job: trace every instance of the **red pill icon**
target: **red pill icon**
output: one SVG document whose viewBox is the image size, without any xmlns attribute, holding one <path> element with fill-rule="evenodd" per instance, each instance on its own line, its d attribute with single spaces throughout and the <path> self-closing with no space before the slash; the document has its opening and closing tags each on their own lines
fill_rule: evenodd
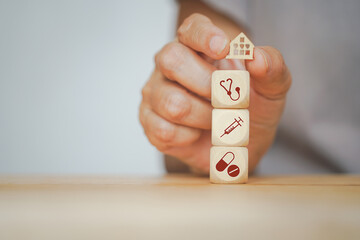
<svg viewBox="0 0 360 240">
<path fill-rule="evenodd" d="M 227 170 L 229 176 L 234 177 L 238 176 L 240 172 L 240 168 L 236 165 L 230 165 Z"/>
<path fill-rule="evenodd" d="M 226 153 L 225 153 L 223 157 L 220 159 L 216 165 L 216 169 L 220 172 L 224 171 L 235 158 L 235 156 L 233 152 L 228 152 Z"/>
<path fill-rule="evenodd" d="M 240 168 L 236 165 L 235 164 L 231 165 L 230 166 L 231 162 L 235 159 L 235 154 L 232 152 L 226 152 L 216 165 L 216 169 L 220 172 L 224 171 L 227 167 L 227 172 L 229 176 L 234 177 L 238 176 L 240 172 Z"/>
</svg>

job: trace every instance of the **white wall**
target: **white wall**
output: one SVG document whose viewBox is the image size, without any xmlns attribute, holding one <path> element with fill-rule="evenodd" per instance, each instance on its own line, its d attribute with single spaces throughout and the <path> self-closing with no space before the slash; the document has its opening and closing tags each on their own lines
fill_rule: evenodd
<svg viewBox="0 0 360 240">
<path fill-rule="evenodd" d="M 141 97 L 141 87 L 149 76 L 153 67 L 153 54 L 172 38 L 176 15 L 176 4 L 170 0 L 148 1 L 144 0 L 120 1 L 47 1 L 10 1 L 0 1 L 0 174 L 22 173 L 61 174 L 77 174 L 81 173 L 138 175 L 159 174 L 163 172 L 161 156 L 147 141 L 138 120 L 138 108 Z"/>
</svg>

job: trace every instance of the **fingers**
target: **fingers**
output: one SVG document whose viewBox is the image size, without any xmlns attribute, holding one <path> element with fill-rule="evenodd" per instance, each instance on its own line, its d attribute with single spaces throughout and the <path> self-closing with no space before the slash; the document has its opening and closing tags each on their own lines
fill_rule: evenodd
<svg viewBox="0 0 360 240">
<path fill-rule="evenodd" d="M 198 129 L 191 128 L 174 124 L 169 122 L 162 118 L 152 111 L 148 105 L 143 102 L 140 107 L 140 113 L 139 115 L 140 121 L 149 140 L 159 151 L 164 151 L 173 146 L 179 147 L 184 146 L 188 146 L 199 138 L 202 132 Z"/>
<path fill-rule="evenodd" d="M 150 101 L 151 108 L 160 116 L 166 119 L 171 122 L 190 127 L 195 128 L 206 129 L 210 129 L 211 125 L 211 114 L 212 108 L 210 102 L 193 95 L 187 91 L 182 87 L 176 83 L 165 80 L 164 79 L 162 84 L 152 90 Z"/>
<path fill-rule="evenodd" d="M 185 45 L 197 51 L 201 52 L 214 59 L 219 59 L 224 58 L 227 54 L 229 50 L 229 40 L 226 35 L 221 29 L 217 27 L 206 17 L 200 14 L 193 14 L 186 19 L 179 28 L 177 34 L 179 41 Z"/>
<path fill-rule="evenodd" d="M 254 61 L 246 61 L 246 67 L 250 74 L 252 81 L 252 86 L 257 93 L 268 99 L 274 100 L 284 98 L 291 85 L 291 75 L 289 70 L 287 67 L 281 54 L 277 49 L 270 47 L 256 47 L 254 50 Z"/>
<path fill-rule="evenodd" d="M 166 78 L 176 81 L 183 86 L 193 92 L 203 97 L 210 98 L 211 74 L 216 68 L 212 65 L 203 59 L 193 51 L 179 42 L 173 42 L 166 45 L 155 57 L 156 67 L 164 74 Z"/>
</svg>

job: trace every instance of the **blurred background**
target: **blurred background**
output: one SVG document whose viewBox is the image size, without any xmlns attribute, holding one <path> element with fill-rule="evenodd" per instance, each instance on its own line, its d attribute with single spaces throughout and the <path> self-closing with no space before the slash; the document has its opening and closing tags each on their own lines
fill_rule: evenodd
<svg viewBox="0 0 360 240">
<path fill-rule="evenodd" d="M 165 44 L 173 39 L 177 15 L 177 4 L 175 0 L 89 1 L 65 1 L 44 0 L 20 1 L 0 0 L 0 174 L 90 174 L 157 175 L 165 172 L 161 155 L 146 139 L 138 119 L 138 109 L 141 98 L 141 88 L 149 77 L 154 66 L 153 59 L 156 52 Z M 360 49 L 359 45 L 360 33 L 360 2 L 356 0 L 341 1 L 331 0 L 308 1 L 266 0 L 204 0 L 207 4 L 250 30 L 250 37 L 257 46 L 268 45 L 278 48 L 282 53 L 293 76 L 293 84 L 287 98 L 287 104 L 275 142 L 257 168 L 258 174 L 333 173 L 359 173 L 360 137 L 360 81 Z"/>
<path fill-rule="evenodd" d="M 6 1 L 0 0 L 0 174 L 79 174 L 83 173 L 98 174 L 149 175 L 160 174 L 164 172 L 160 154 L 150 144 L 144 135 L 138 119 L 138 108 L 141 97 L 141 88 L 151 73 L 153 66 L 153 56 L 164 44 L 173 38 L 174 26 L 176 19 L 176 7 L 174 1 L 161 0 L 153 1 L 56 1 L 52 0 L 20 1 Z"/>
</svg>

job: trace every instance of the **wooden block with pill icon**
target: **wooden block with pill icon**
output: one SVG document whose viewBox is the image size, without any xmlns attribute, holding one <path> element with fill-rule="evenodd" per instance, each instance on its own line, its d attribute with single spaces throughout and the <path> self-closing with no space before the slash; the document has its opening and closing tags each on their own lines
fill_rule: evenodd
<svg viewBox="0 0 360 240">
<path fill-rule="evenodd" d="M 210 151 L 210 181 L 213 183 L 246 183 L 248 179 L 248 149 L 245 147 L 227 147 L 213 146 Z"/>
<path fill-rule="evenodd" d="M 213 72 L 212 76 L 211 87 L 211 103 L 214 108 L 248 108 L 249 104 L 250 86 L 250 79 L 248 71 L 240 70 L 218 70 Z"/>
<path fill-rule="evenodd" d="M 249 141 L 249 111 L 246 109 L 213 109 L 212 114 L 212 145 L 219 146 L 247 146 Z"/>
</svg>

